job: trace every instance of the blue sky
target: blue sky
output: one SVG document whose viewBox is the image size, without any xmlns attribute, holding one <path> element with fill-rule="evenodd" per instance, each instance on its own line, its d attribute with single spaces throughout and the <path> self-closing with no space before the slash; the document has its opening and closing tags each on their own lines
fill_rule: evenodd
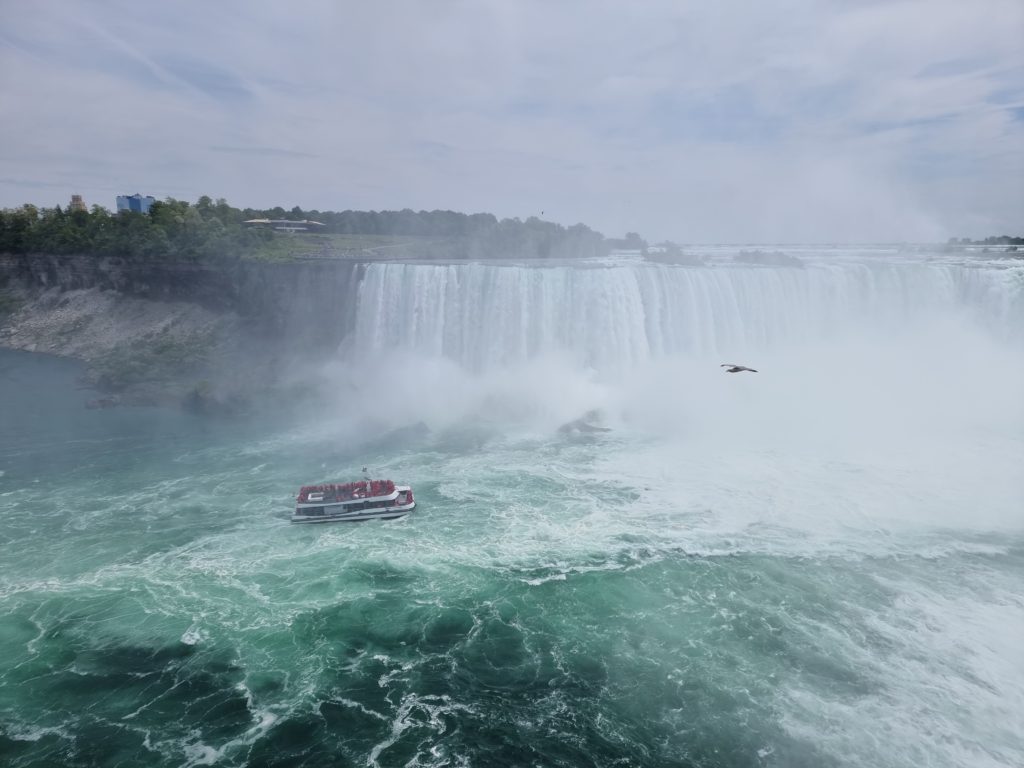
<svg viewBox="0 0 1024 768">
<path fill-rule="evenodd" d="M 241 206 L 334 209 L 449 209 L 585 223 L 613 236 L 630 230 L 683 242 L 825 242 L 925 240 L 1024 232 L 1024 8 L 1020 0 L 780 0 L 770 3 L 734 2 L 468 1 L 281 4 L 265 2 L 21 2 L 4 2 L 0 41 L 0 205 L 66 203 L 72 192 L 111 208 L 116 194 L 134 192 L 191 199 L 207 193 Z"/>
</svg>

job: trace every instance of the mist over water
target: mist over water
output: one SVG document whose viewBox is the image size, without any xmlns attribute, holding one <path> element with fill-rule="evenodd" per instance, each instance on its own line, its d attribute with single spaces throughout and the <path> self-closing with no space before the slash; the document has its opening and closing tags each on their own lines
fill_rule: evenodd
<svg viewBox="0 0 1024 768">
<path fill-rule="evenodd" d="M 333 360 L 308 372 L 325 397 L 296 417 L 222 426 L 155 410 L 83 411 L 72 390 L 74 372 L 60 361 L 4 355 L 0 380 L 5 402 L 0 492 L 6 514 L 0 577 L 0 755 L 12 764 L 287 765 L 1015 766 L 1024 762 L 1024 659 L 1017 647 L 1024 619 L 1024 268 L 1012 264 L 833 249 L 808 250 L 803 269 L 740 265 L 711 248 L 707 267 L 683 267 L 614 259 L 579 265 L 370 264 L 358 287 L 352 334 Z M 352 478 L 363 466 L 414 486 L 421 507 L 405 521 L 306 528 L 287 524 L 292 495 L 301 483 Z M 558 430 L 592 410 L 587 422 L 611 431 Z M 727 374 L 719 363 L 751 365 L 759 373 Z"/>
</svg>

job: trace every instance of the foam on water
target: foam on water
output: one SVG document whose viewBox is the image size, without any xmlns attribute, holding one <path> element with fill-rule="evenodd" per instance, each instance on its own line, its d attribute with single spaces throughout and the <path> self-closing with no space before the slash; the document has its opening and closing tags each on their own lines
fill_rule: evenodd
<svg viewBox="0 0 1024 768">
<path fill-rule="evenodd" d="M 394 765 L 593 764 L 764 766 L 1019 765 L 1023 758 L 1024 667 L 1015 646 L 1024 629 L 1024 478 L 1024 355 L 1020 355 L 1020 292 L 1013 269 L 811 253 L 804 271 L 718 265 L 702 271 L 612 261 L 595 268 L 372 266 L 360 293 L 356 337 L 322 375 L 331 399 L 305 421 L 238 431 L 161 416 L 69 411 L 27 434 L 20 423 L 5 431 L 0 486 L 5 507 L 0 596 L 0 752 L 11 765 L 83 764 L 256 765 L 275 763 Z M 286 518 L 298 484 L 356 476 L 365 467 L 415 486 L 420 509 L 405 520 L 330 527 L 289 526 Z M 610 433 L 563 433 L 557 427 L 592 409 Z M 727 351 L 761 372 L 734 376 L 717 368 Z M 39 462 L 71 435 L 52 472 Z M 55 386 L 60 377 L 49 369 L 28 376 Z M 355 375 L 352 355 L 379 376 Z"/>
</svg>

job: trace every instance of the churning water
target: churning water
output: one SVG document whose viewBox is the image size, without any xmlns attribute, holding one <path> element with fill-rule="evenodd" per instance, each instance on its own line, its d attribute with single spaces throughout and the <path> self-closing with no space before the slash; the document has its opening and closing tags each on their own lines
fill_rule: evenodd
<svg viewBox="0 0 1024 768">
<path fill-rule="evenodd" d="M 570 266 L 374 264 L 362 275 L 351 338 L 316 377 L 324 396 L 296 416 L 217 425 L 157 409 L 84 410 L 69 362 L 8 353 L 0 357 L 0 500 L 0 762 L 11 765 L 748 766 L 1016 766 L 1024 764 L 1024 280 L 1021 263 L 914 258 L 883 253 L 811 250 L 802 269 L 739 265 L 722 256 L 699 268 L 616 261 Z M 353 478 L 362 466 L 414 486 L 420 508 L 406 520 L 320 527 L 289 526 L 291 498 L 301 483 Z M 610 432 L 558 428 L 590 411 L 587 423 Z M 750 364 L 758 374 L 725 374 L 724 362 Z"/>
</svg>

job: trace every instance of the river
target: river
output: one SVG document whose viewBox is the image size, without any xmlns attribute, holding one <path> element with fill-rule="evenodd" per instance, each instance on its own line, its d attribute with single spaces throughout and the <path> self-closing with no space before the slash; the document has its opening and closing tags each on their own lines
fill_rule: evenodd
<svg viewBox="0 0 1024 768">
<path fill-rule="evenodd" d="M 1024 268 L 1018 262 L 870 249 L 801 249 L 802 269 L 734 263 L 724 249 L 707 249 L 709 265 L 689 268 L 616 258 L 578 265 L 376 264 L 365 270 L 350 340 L 294 374 L 320 392 L 315 400 L 246 419 L 216 421 L 158 408 L 85 409 L 74 362 L 23 353 L 0 352 L 0 763 L 13 766 L 808 766 L 1018 766 L 1024 763 L 1024 399 Z M 326 526 L 292 526 L 287 517 L 300 484 L 355 479 L 363 468 L 414 487 L 419 508 L 407 519 Z M 610 431 L 558 429 L 592 411 L 586 422 Z M 731 374 L 718 366 L 735 361 L 759 372 Z"/>
</svg>

